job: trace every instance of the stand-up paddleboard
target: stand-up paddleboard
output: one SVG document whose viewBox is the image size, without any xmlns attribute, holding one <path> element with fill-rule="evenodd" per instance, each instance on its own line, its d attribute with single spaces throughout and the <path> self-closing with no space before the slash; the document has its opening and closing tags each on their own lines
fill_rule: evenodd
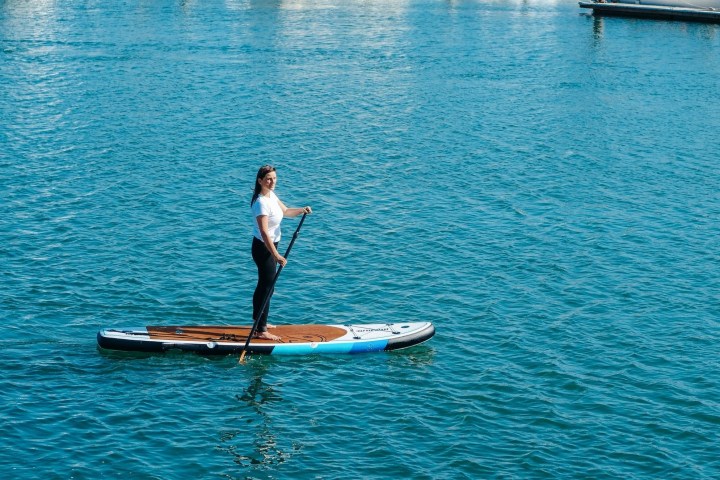
<svg viewBox="0 0 720 480">
<path fill-rule="evenodd" d="M 281 337 L 278 341 L 254 338 L 248 344 L 247 353 L 282 355 L 326 353 L 331 354 L 387 351 L 410 347 L 430 339 L 436 332 L 431 322 L 405 323 L 349 325 L 284 325 L 273 328 L 270 332 Z M 102 348 L 127 351 L 162 352 L 175 349 L 205 354 L 227 354 L 243 352 L 251 327 L 242 326 L 150 326 L 135 328 L 108 328 L 100 330 L 97 335 L 98 344 Z"/>
</svg>

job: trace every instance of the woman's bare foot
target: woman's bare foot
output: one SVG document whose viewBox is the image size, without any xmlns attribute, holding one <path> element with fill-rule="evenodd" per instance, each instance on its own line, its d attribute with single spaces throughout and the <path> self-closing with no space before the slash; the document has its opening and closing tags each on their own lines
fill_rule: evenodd
<svg viewBox="0 0 720 480">
<path fill-rule="evenodd" d="M 257 332 L 255 335 L 256 338 L 261 339 L 265 339 L 275 341 L 279 340 L 282 338 L 280 336 L 274 335 L 268 332 Z"/>
<path fill-rule="evenodd" d="M 266 324 L 266 326 L 268 329 L 272 329 L 276 328 L 276 326 L 271 324 Z"/>
</svg>

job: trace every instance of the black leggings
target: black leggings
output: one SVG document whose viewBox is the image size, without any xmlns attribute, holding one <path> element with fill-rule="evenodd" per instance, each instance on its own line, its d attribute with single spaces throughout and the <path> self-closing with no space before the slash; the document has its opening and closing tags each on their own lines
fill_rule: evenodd
<svg viewBox="0 0 720 480">
<path fill-rule="evenodd" d="M 252 257 L 258 269 L 258 280 L 256 288 L 253 295 L 253 319 L 257 320 L 260 315 L 257 332 L 267 332 L 267 321 L 270 304 L 269 298 L 265 309 L 261 314 L 260 310 L 267 294 L 272 295 L 272 282 L 275 276 L 277 267 L 277 262 L 265 245 L 264 242 L 253 236 L 252 251 Z M 279 244 L 275 243 L 276 248 Z"/>
</svg>

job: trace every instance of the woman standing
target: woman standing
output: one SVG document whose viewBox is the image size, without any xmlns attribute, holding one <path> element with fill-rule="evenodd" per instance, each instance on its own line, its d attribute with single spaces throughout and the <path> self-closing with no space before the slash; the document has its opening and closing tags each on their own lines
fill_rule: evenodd
<svg viewBox="0 0 720 480">
<path fill-rule="evenodd" d="M 258 321 L 256 336 L 264 339 L 277 340 L 281 338 L 266 331 L 268 327 L 267 320 L 271 300 L 268 300 L 265 310 L 261 312 L 262 305 L 266 296 L 273 294 L 271 285 L 276 272 L 278 263 L 284 267 L 288 261 L 278 252 L 277 247 L 281 237 L 280 223 L 284 217 L 292 218 L 305 213 L 309 214 L 313 212 L 309 206 L 298 208 L 287 208 L 274 193 L 277 180 L 276 170 L 273 166 L 265 165 L 258 170 L 251 205 L 254 220 L 253 229 L 252 257 L 258 268 L 258 281 L 253 296 L 253 319 Z"/>
</svg>

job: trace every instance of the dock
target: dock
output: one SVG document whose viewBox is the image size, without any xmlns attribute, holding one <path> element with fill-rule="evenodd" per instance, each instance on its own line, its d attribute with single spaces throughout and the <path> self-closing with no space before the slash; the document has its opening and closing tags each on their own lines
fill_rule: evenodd
<svg viewBox="0 0 720 480">
<path fill-rule="evenodd" d="M 720 23 L 720 10 L 699 8 L 676 7 L 655 5 L 647 5 L 624 3 L 600 2 L 591 2 L 581 1 L 578 5 L 582 8 L 587 8 L 592 9 L 594 14 L 598 15 L 615 16 L 626 16 L 646 18 L 667 19 L 693 21 L 703 22 Z"/>
</svg>

